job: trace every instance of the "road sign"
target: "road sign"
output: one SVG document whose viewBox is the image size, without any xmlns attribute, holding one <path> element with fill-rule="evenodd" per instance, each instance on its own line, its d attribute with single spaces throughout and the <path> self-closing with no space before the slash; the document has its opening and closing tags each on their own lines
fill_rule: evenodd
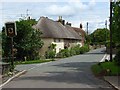
<svg viewBox="0 0 120 90">
<path fill-rule="evenodd" d="M 10 37 L 13 37 L 17 35 L 16 28 L 16 23 L 14 22 L 9 22 L 5 23 L 5 25 L 6 35 Z"/>
</svg>

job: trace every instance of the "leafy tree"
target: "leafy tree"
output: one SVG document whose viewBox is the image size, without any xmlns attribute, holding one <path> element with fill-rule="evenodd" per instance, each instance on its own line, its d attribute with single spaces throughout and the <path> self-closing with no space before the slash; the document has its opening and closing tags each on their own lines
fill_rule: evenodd
<svg viewBox="0 0 120 90">
<path fill-rule="evenodd" d="M 113 4 L 112 11 L 113 9 L 112 22 L 112 32 L 113 40 L 117 46 L 117 51 L 119 52 L 117 52 L 115 57 L 115 61 L 119 67 L 120 63 L 120 1 L 116 2 L 113 2 L 112 6 Z"/>
<path fill-rule="evenodd" d="M 2 57 L 9 57 L 11 54 L 11 39 L 5 35 L 5 28 L 3 26 L 2 31 Z"/>
<path fill-rule="evenodd" d="M 109 41 L 109 35 L 110 33 L 108 29 L 104 28 L 102 29 L 98 29 L 96 30 L 91 34 L 89 36 L 92 44 L 105 44 L 108 39 Z"/>
<path fill-rule="evenodd" d="M 112 6 L 113 11 L 112 22 L 112 32 L 113 40 L 116 44 L 120 44 L 120 1 L 116 2 L 113 2 L 113 8 Z"/>
<path fill-rule="evenodd" d="M 36 30 L 31 27 L 35 24 L 36 24 L 36 21 L 32 19 L 30 20 L 26 20 L 16 21 L 17 31 L 17 35 L 18 36 L 14 37 L 14 48 L 18 49 L 17 50 L 17 52 L 15 56 L 17 57 L 17 59 L 23 60 L 25 56 L 26 57 L 28 58 L 26 59 L 31 59 L 29 60 L 37 58 L 39 54 L 39 50 L 42 46 L 43 45 L 43 41 L 41 41 L 41 37 L 40 37 L 42 33 L 41 34 L 40 30 Z M 7 56 L 5 57 L 9 56 L 10 52 L 10 38 L 6 36 L 5 37 L 5 32 L 4 27 L 2 31 L 3 37 L 3 43 L 2 47 L 3 45 L 4 56 Z"/>
</svg>

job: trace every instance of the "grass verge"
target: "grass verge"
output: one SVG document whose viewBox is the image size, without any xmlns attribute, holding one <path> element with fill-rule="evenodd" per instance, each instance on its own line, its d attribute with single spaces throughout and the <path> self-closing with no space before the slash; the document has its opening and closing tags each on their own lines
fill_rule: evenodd
<svg viewBox="0 0 120 90">
<path fill-rule="evenodd" d="M 48 60 L 33 60 L 27 61 L 17 62 L 19 61 L 15 62 L 15 65 L 25 64 L 29 64 L 42 63 L 46 62 L 55 61 L 50 59 Z"/>
<path fill-rule="evenodd" d="M 92 71 L 93 72 L 95 76 L 107 76 L 120 75 L 120 66 L 116 65 L 114 61 L 110 62 L 103 62 L 96 64 L 91 67 Z"/>
</svg>

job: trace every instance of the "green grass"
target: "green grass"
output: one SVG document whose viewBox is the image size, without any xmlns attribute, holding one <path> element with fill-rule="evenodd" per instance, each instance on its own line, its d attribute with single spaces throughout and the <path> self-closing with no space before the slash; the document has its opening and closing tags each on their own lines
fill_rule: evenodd
<svg viewBox="0 0 120 90">
<path fill-rule="evenodd" d="M 95 75 L 99 75 L 101 72 L 109 69 L 110 71 L 111 72 L 107 72 L 106 75 L 120 75 L 120 66 L 118 66 L 113 62 L 104 62 L 100 63 L 100 65 L 96 64 L 91 67 L 92 70 Z"/>
<path fill-rule="evenodd" d="M 32 60 L 19 62 L 17 61 L 16 60 L 15 65 L 24 64 L 29 64 L 42 63 L 46 62 L 55 61 L 53 60 L 49 59 L 51 60 Z"/>
</svg>

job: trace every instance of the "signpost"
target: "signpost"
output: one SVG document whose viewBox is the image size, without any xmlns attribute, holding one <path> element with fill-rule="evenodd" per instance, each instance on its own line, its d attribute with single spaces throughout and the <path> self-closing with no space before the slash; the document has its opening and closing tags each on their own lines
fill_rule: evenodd
<svg viewBox="0 0 120 90">
<path fill-rule="evenodd" d="M 14 67 L 14 58 L 13 45 L 13 37 L 17 35 L 16 28 L 16 23 L 14 22 L 7 22 L 6 24 L 5 22 L 5 27 L 6 35 L 11 38 L 11 66 L 10 70 L 13 71 Z"/>
</svg>

